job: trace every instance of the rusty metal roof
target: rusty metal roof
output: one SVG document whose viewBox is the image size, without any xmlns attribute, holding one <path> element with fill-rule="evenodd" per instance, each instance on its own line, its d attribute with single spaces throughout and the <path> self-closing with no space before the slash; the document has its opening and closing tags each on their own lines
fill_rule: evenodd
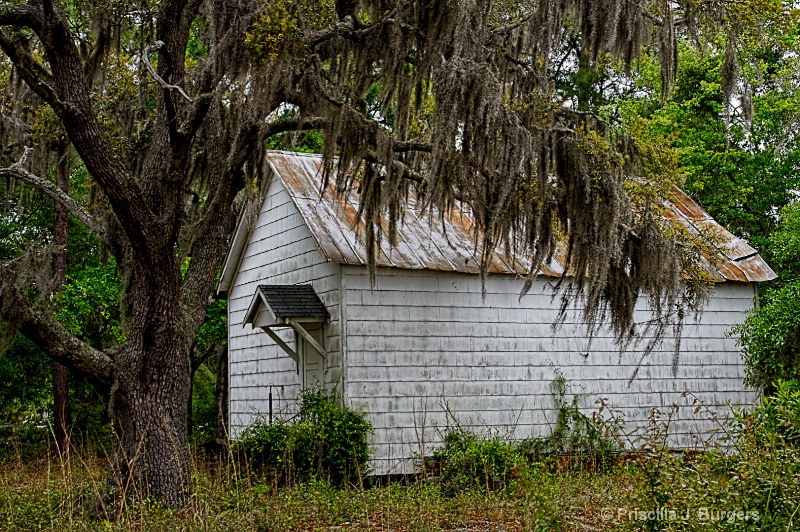
<svg viewBox="0 0 800 532">
<path fill-rule="evenodd" d="M 330 182 L 322 195 L 322 159 L 319 155 L 284 152 L 269 152 L 266 158 L 271 168 L 284 185 L 319 245 L 321 251 L 329 261 L 341 264 L 365 265 L 367 261 L 363 220 L 356 218 L 359 207 L 359 196 L 355 190 L 338 194 Z M 379 266 L 409 269 L 424 269 L 478 273 L 480 264 L 480 238 L 476 244 L 473 219 L 466 209 L 456 209 L 443 217 L 435 210 L 421 214 L 412 194 L 401 224 L 397 227 L 396 244 L 391 246 L 388 234 L 388 218 L 382 221 L 383 230 L 377 262 Z M 716 280 L 746 282 L 771 280 L 777 276 L 751 246 L 722 227 L 685 193 L 674 186 L 665 217 L 673 223 L 682 226 L 692 234 L 717 235 L 724 261 L 716 268 Z M 489 272 L 523 275 L 528 273 L 530 258 L 524 255 L 496 253 L 489 268 Z M 564 272 L 564 254 L 560 253 L 549 263 L 542 266 L 541 273 L 546 276 L 561 276 Z"/>
</svg>

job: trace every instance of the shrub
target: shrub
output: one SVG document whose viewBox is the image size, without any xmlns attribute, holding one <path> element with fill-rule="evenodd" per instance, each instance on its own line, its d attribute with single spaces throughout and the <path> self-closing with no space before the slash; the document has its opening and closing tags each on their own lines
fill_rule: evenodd
<svg viewBox="0 0 800 532">
<path fill-rule="evenodd" d="M 460 426 L 449 429 L 444 438 L 443 446 L 435 451 L 434 456 L 439 465 L 441 472 L 440 480 L 443 492 L 449 496 L 471 488 L 476 488 L 486 491 L 505 489 L 512 478 L 516 478 L 525 472 L 527 465 L 525 457 L 517 444 L 504 440 L 499 435 L 482 436 L 469 431 Z"/>
<path fill-rule="evenodd" d="M 797 381 L 778 381 L 775 385 L 776 389 L 774 395 L 765 397 L 761 403 L 749 413 L 744 412 L 737 414 L 737 431 L 741 436 L 754 438 L 764 445 L 787 447 L 797 447 L 800 443 L 800 386 Z"/>
<path fill-rule="evenodd" d="M 299 414 L 291 420 L 280 420 L 270 423 L 260 419 L 247 428 L 242 435 L 240 444 L 245 450 L 254 469 L 273 477 L 278 483 L 285 485 L 313 479 L 324 479 L 336 486 L 358 483 L 367 472 L 367 463 L 369 456 L 367 437 L 372 431 L 372 427 L 363 414 L 341 405 L 336 396 L 321 390 L 301 392 Z"/>
<path fill-rule="evenodd" d="M 567 400 L 567 396 L 569 381 L 557 370 L 552 384 L 555 402 L 558 413 L 556 422 L 552 432 L 544 438 L 532 438 L 522 442 L 521 447 L 528 459 L 534 462 L 554 455 L 570 457 L 566 462 L 570 468 L 580 467 L 594 471 L 610 466 L 612 454 L 622 449 L 619 439 L 619 432 L 622 426 L 622 419 L 613 416 L 607 420 L 602 417 L 607 405 L 601 402 L 600 409 L 591 417 L 584 414 L 578 408 L 579 395 L 574 395 L 571 400 Z"/>
<path fill-rule="evenodd" d="M 591 417 L 584 415 L 578 408 L 579 394 L 567 400 L 568 380 L 556 369 L 556 376 L 552 383 L 555 403 L 558 413 L 557 422 L 551 434 L 543 438 L 532 438 L 517 442 L 494 433 L 482 436 L 462 426 L 445 403 L 448 425 L 444 433 L 443 446 L 434 452 L 435 463 L 439 464 L 442 488 L 445 494 L 452 494 L 471 488 L 479 488 L 486 491 L 504 489 L 512 479 L 528 477 L 534 463 L 556 456 L 555 462 L 559 470 L 570 469 L 585 469 L 596 471 L 611 464 L 612 454 L 623 449 L 618 437 L 622 426 L 622 419 L 613 415 L 607 420 L 602 417 L 607 405 L 601 402 L 599 411 Z"/>
<path fill-rule="evenodd" d="M 770 393 L 774 392 L 773 383 L 778 380 L 800 379 L 800 328 L 797 321 L 800 316 L 800 281 L 795 281 L 766 292 L 759 307 L 754 308 L 743 324 L 734 327 L 731 332 L 738 335 L 746 370 L 746 384 L 761 388 Z"/>
<path fill-rule="evenodd" d="M 634 498 L 639 508 L 655 511 L 677 509 L 688 518 L 680 523 L 679 530 L 794 530 L 800 514 L 800 387 L 797 383 L 778 381 L 774 395 L 766 398 L 752 410 L 735 412 L 729 443 L 731 447 L 714 449 L 701 453 L 673 453 L 663 444 L 675 407 L 667 415 L 654 419 L 647 459 L 642 464 L 643 488 Z M 656 521 L 645 522 L 646 530 L 656 530 L 661 525 Z M 717 517 L 710 521 L 702 518 L 704 510 L 715 512 Z"/>
</svg>

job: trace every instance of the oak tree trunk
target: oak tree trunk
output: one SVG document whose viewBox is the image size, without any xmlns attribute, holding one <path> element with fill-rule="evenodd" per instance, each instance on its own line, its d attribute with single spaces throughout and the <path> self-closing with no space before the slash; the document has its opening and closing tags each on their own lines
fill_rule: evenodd
<svg viewBox="0 0 800 532">
<path fill-rule="evenodd" d="M 60 363 L 54 361 L 52 365 L 53 371 L 53 411 L 54 415 L 53 426 L 57 450 L 61 456 L 69 452 L 69 442 L 71 431 L 71 420 L 69 400 L 68 369 Z M 68 210 L 61 202 L 55 202 L 54 237 L 55 250 L 53 254 L 54 266 L 54 291 L 60 291 L 66 280 L 67 261 L 66 250 L 68 235 Z M 69 193 L 70 143 L 64 140 L 59 147 L 56 171 L 56 185 L 62 192 Z"/>
<path fill-rule="evenodd" d="M 216 373 L 217 375 L 215 393 L 215 418 L 214 439 L 218 441 L 225 441 L 228 437 L 227 425 L 228 385 L 228 348 L 227 345 L 220 351 Z"/>
<path fill-rule="evenodd" d="M 124 497 L 152 496 L 166 505 L 175 507 L 183 505 L 191 490 L 190 476 L 191 471 L 187 425 L 191 369 L 187 347 L 182 333 L 178 299 L 180 273 L 173 258 L 167 257 L 148 272 L 137 271 L 129 293 L 131 320 L 127 344 L 116 360 L 116 373 L 110 395 L 110 409 L 114 431 L 114 452 L 109 473 L 109 484 L 113 491 Z"/>
</svg>

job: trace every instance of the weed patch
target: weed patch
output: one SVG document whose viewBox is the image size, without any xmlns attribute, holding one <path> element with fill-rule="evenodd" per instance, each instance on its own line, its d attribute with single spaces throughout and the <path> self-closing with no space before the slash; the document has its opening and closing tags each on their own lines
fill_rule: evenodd
<svg viewBox="0 0 800 532">
<path fill-rule="evenodd" d="M 528 459 L 533 462 L 555 457 L 559 468 L 595 471 L 609 467 L 615 455 L 623 449 L 620 437 L 622 419 L 613 415 L 607 419 L 602 417 L 608 406 L 602 402 L 599 408 L 591 417 L 582 413 L 578 406 L 581 396 L 576 394 L 572 396 L 571 400 L 567 398 L 569 382 L 560 371 L 556 370 L 556 377 L 552 382 L 552 386 L 557 415 L 555 426 L 549 435 L 543 438 L 533 438 L 523 441 L 520 447 Z"/>
</svg>

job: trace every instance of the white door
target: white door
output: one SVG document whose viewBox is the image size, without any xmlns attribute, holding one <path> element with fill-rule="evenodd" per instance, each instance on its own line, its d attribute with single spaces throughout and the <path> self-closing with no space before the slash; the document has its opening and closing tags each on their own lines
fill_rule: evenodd
<svg viewBox="0 0 800 532">
<path fill-rule="evenodd" d="M 300 350 L 299 357 L 301 361 L 301 371 L 302 385 L 303 389 L 316 388 L 321 388 L 324 384 L 324 358 L 303 338 L 299 336 Z M 321 324 L 307 324 L 305 328 L 309 333 L 320 345 L 324 347 L 323 340 L 323 329 Z"/>
</svg>

